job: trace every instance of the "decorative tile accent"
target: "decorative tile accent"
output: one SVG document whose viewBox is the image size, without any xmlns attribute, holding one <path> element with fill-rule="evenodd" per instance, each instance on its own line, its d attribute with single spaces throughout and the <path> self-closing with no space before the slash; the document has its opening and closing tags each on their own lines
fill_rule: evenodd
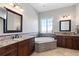
<svg viewBox="0 0 79 59">
<path fill-rule="evenodd" d="M 14 36 L 14 39 L 16 34 L 8 34 L 6 35 L 0 35 L 0 40 L 8 39 L 12 39 Z M 23 36 L 26 36 L 24 37 L 29 36 L 35 36 L 35 37 L 39 34 L 37 33 L 34 32 L 30 33 L 19 33 L 18 36 L 19 38 Z"/>
</svg>

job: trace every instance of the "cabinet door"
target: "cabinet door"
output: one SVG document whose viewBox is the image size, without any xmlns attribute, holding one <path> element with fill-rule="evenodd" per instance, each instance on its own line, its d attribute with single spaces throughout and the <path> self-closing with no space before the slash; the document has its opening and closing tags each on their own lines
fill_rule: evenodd
<svg viewBox="0 0 79 59">
<path fill-rule="evenodd" d="M 29 55 L 32 54 L 33 50 L 34 52 L 35 44 L 35 40 L 36 39 L 32 38 L 27 40 L 29 40 Z"/>
<path fill-rule="evenodd" d="M 58 47 L 62 47 L 62 40 L 61 36 L 58 36 L 56 37 L 57 41 L 57 45 Z"/>
<path fill-rule="evenodd" d="M 74 37 L 73 40 L 72 46 L 73 44 L 73 49 L 75 49 L 79 50 L 79 37 Z"/>
<path fill-rule="evenodd" d="M 3 47 L 1 48 L 0 49 L 0 56 L 4 55 L 2 54 L 5 53 L 5 48 Z"/>
<path fill-rule="evenodd" d="M 29 47 L 28 43 L 28 40 L 24 40 L 24 41 L 18 43 L 18 55 L 21 56 L 27 56 L 29 51 L 27 50 L 29 50 L 28 45 Z"/>
<path fill-rule="evenodd" d="M 61 47 L 64 47 L 65 49 L 66 45 L 66 38 L 64 37 L 62 37 L 61 44 L 62 42 Z"/>
<path fill-rule="evenodd" d="M 76 40 L 77 48 L 79 51 L 79 38 L 78 36 Z"/>
<path fill-rule="evenodd" d="M 66 37 L 66 48 L 71 48 L 72 50 L 72 37 Z"/>
<path fill-rule="evenodd" d="M 30 38 L 28 39 L 27 39 L 23 41 L 18 43 L 18 55 L 21 56 L 27 56 L 32 54 L 34 46 L 35 46 L 34 43 L 35 45 L 34 38 Z"/>
<path fill-rule="evenodd" d="M 11 50 L 9 51 L 11 52 L 7 52 L 3 55 L 6 56 L 17 56 L 17 50 L 15 49 Z"/>
<path fill-rule="evenodd" d="M 79 36 L 77 39 L 77 47 L 79 51 Z"/>
<path fill-rule="evenodd" d="M 77 38 L 75 37 L 73 38 L 72 39 L 72 47 L 73 49 L 77 49 Z"/>
<path fill-rule="evenodd" d="M 0 48 L 0 52 L 1 54 L 0 55 L 3 56 L 17 56 L 17 44 L 13 44 Z"/>
</svg>

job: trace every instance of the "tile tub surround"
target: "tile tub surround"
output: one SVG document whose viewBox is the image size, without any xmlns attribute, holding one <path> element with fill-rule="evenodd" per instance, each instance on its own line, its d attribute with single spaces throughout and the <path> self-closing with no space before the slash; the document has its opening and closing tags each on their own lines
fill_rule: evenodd
<svg viewBox="0 0 79 59">
<path fill-rule="evenodd" d="M 41 52 L 51 50 L 57 48 L 57 40 L 54 40 L 54 38 L 48 37 L 37 37 L 39 38 L 35 38 L 35 51 L 37 52 Z"/>
<path fill-rule="evenodd" d="M 35 43 L 35 51 L 38 52 L 42 52 L 54 49 L 58 48 L 57 47 L 57 46 L 56 42 L 49 42 L 45 43 Z"/>
</svg>

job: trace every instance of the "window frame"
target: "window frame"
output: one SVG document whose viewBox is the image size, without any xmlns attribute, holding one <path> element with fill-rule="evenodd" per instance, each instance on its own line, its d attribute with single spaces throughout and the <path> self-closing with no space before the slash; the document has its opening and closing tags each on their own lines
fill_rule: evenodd
<svg viewBox="0 0 79 59">
<path fill-rule="evenodd" d="M 40 23 L 40 33 L 52 33 L 53 32 L 53 18 L 52 17 L 49 17 L 45 18 L 41 18 Z M 46 21 L 46 32 L 42 32 L 42 28 L 41 25 L 42 27 L 41 23 L 43 19 L 44 20 Z M 51 32 L 49 32 L 48 27 L 49 27 L 48 22 L 49 18 L 50 19 L 52 20 L 52 28 Z"/>
</svg>

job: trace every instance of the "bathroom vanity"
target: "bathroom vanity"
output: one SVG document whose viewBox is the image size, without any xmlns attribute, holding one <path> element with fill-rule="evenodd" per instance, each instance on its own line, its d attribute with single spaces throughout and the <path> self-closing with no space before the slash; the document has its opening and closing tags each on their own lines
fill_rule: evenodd
<svg viewBox="0 0 79 59">
<path fill-rule="evenodd" d="M 20 36 L 15 34 L 14 34 L 12 38 L 11 36 L 11 39 L 5 39 L 4 37 L 3 41 L 1 37 L 6 35 L 1 35 L 6 33 L 8 36 L 8 33 L 20 33 L 22 32 L 22 25 L 23 15 L 18 13 L 15 11 L 11 9 L 4 7 L 6 8 L 1 8 L 0 6 L 0 22 L 1 20 L 0 25 L 2 26 L 0 30 L 0 35 L 1 33 L 0 40 L 0 56 L 26 56 L 31 55 L 34 50 L 35 42 L 35 40 L 33 36 L 26 36 L 21 38 L 17 38 Z"/>
<path fill-rule="evenodd" d="M 21 39 L 17 38 L 19 39 L 13 39 L 12 41 L 12 39 L 0 41 L 0 56 L 26 56 L 31 55 L 34 50 L 35 43 L 34 39 L 35 41 L 34 37 L 27 37 L 25 38 L 19 38 Z M 1 43 L 2 43 L 2 44 L 1 45 Z"/>
<path fill-rule="evenodd" d="M 75 49 L 79 50 L 79 35 L 64 35 L 60 34 L 62 35 L 56 35 L 57 42 L 57 46 L 60 47 L 66 48 Z"/>
</svg>

